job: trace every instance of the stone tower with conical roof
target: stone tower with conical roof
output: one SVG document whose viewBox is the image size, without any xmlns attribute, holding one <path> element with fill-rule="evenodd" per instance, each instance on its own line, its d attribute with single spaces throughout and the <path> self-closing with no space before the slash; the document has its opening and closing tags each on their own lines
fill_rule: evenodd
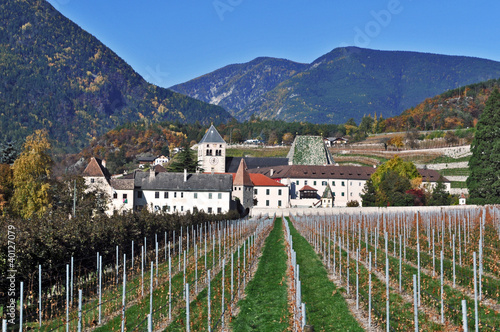
<svg viewBox="0 0 500 332">
<path fill-rule="evenodd" d="M 226 143 L 217 130 L 214 125 L 211 125 L 198 145 L 198 160 L 205 173 L 206 172 L 225 173 L 225 163 L 226 149 L 227 145 Z"/>
<path fill-rule="evenodd" d="M 240 202 L 244 209 L 251 208 L 253 205 L 253 193 L 254 185 L 247 170 L 247 166 L 245 161 L 242 157 L 240 164 L 236 173 L 234 176 L 233 185 L 233 198 L 238 198 Z"/>
</svg>

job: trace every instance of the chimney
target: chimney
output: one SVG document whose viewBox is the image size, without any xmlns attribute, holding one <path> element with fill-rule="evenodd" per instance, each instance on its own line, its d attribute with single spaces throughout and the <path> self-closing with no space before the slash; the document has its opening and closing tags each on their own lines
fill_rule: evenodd
<svg viewBox="0 0 500 332">
<path fill-rule="evenodd" d="M 274 174 L 274 169 L 270 169 L 270 176 L 272 177 Z"/>
<path fill-rule="evenodd" d="M 150 177 L 155 177 L 156 173 L 155 171 L 155 167 L 150 167 Z"/>
<path fill-rule="evenodd" d="M 184 169 L 184 182 L 187 182 L 187 169 Z"/>
<path fill-rule="evenodd" d="M 102 160 L 101 163 L 104 169 L 105 167 L 106 169 L 106 160 Z"/>
</svg>

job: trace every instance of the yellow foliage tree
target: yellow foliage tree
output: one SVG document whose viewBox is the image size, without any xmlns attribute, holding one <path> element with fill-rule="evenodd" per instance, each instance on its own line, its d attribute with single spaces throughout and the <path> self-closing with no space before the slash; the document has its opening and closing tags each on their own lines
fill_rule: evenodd
<svg viewBox="0 0 500 332">
<path fill-rule="evenodd" d="M 37 130 L 31 135 L 27 137 L 21 153 L 14 163 L 13 168 L 13 181 L 14 193 L 12 199 L 12 203 L 13 211 L 24 218 L 29 218 L 35 214 L 42 215 L 50 206 L 50 197 L 49 193 L 50 187 L 50 179 L 52 164 L 52 159 L 49 153 L 51 145 L 48 139 L 48 134 L 46 130 Z"/>
</svg>

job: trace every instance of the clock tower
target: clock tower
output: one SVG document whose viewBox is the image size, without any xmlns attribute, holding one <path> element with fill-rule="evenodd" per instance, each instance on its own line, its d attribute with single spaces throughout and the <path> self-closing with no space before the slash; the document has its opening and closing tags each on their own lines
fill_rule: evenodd
<svg viewBox="0 0 500 332">
<path fill-rule="evenodd" d="M 226 150 L 227 144 L 218 132 L 216 128 L 212 124 L 198 145 L 198 160 L 205 173 L 206 172 L 225 173 L 225 160 Z"/>
</svg>

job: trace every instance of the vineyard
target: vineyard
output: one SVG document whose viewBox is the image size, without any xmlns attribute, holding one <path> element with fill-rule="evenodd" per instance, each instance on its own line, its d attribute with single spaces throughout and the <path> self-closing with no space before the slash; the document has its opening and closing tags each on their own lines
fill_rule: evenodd
<svg viewBox="0 0 500 332">
<path fill-rule="evenodd" d="M 286 218 L 262 216 L 251 219 L 206 223 L 183 228 L 177 233 L 169 231 L 125 248 L 116 247 L 116 252 L 102 256 L 94 252 L 94 266 L 83 266 L 72 260 L 66 263 L 66 269 L 52 279 L 47 288 L 41 268 L 20 289 L 18 320 L 13 325 L 3 321 L 3 330 L 78 331 L 289 331 L 364 331 L 500 331 L 500 209 L 496 207 L 468 207 L 420 211 L 383 209 L 376 213 L 355 208 L 351 212 L 328 215 L 311 214 L 293 215 Z"/>
</svg>

